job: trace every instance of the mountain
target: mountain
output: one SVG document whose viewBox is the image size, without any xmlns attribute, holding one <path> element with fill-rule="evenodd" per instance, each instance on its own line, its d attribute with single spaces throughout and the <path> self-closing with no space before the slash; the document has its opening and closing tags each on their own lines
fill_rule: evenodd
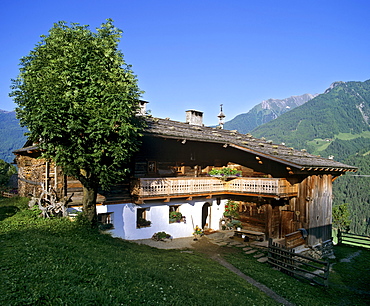
<svg viewBox="0 0 370 306">
<path fill-rule="evenodd" d="M 271 99 L 265 100 L 253 107 L 248 113 L 244 113 L 237 116 L 233 119 L 229 121 L 224 123 L 224 128 L 230 130 L 237 130 L 241 133 L 247 133 L 251 131 L 258 126 L 268 122 L 293 109 L 303 104 L 312 99 L 318 95 L 307 94 L 299 96 L 292 96 L 288 98 L 282 99 Z"/>
<path fill-rule="evenodd" d="M 256 128 L 252 132 L 253 136 L 271 139 L 275 142 L 283 142 L 287 145 L 302 149 L 306 149 L 312 153 L 317 154 L 327 149 L 330 151 L 329 145 L 332 147 L 340 144 L 340 140 L 347 141 L 362 137 L 364 142 L 367 142 L 370 137 L 370 80 L 363 82 L 335 82 L 322 94 L 302 105 L 282 115 L 276 119 Z"/>
<path fill-rule="evenodd" d="M 338 178 L 333 185 L 333 205 L 348 203 L 350 208 L 350 215 L 351 221 L 350 232 L 362 235 L 370 235 L 370 198 L 369 194 L 370 178 L 370 80 L 363 82 L 335 82 L 322 94 L 302 105 L 282 115 L 276 119 L 258 127 L 251 132 L 256 137 L 264 137 L 278 143 L 284 142 L 288 146 L 304 149 L 313 154 L 319 154 L 358 167 L 358 172 L 354 175 L 347 174 Z"/>
<path fill-rule="evenodd" d="M 11 112 L 0 110 L 0 159 L 10 163 L 14 160 L 14 156 L 12 153 L 13 150 L 18 149 L 22 147 L 26 141 L 24 134 L 27 130 L 26 128 L 22 128 L 19 124 L 19 122 L 16 118 L 15 110 Z"/>
</svg>

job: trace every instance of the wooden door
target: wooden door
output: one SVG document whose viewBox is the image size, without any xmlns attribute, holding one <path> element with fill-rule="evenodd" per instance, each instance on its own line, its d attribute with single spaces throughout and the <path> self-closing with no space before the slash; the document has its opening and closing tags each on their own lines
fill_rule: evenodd
<svg viewBox="0 0 370 306">
<path fill-rule="evenodd" d="M 281 237 L 282 239 L 285 235 L 290 233 L 293 232 L 293 228 L 294 212 L 292 211 L 282 210 L 281 213 L 281 226 L 280 224 L 281 232 Z"/>
</svg>

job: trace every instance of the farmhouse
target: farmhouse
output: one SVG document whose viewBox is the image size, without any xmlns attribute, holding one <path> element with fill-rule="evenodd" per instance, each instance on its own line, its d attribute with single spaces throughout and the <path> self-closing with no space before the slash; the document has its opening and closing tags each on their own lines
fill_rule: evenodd
<svg viewBox="0 0 370 306">
<path fill-rule="evenodd" d="M 304 150 L 300 151 L 262 139 L 257 139 L 249 134 L 244 134 L 220 128 L 205 127 L 202 122 L 202 112 L 189 110 L 186 116 L 186 123 L 146 116 L 147 126 L 144 134 L 140 151 L 135 155 L 132 165 L 131 177 L 125 182 L 118 183 L 108 192 L 99 192 L 97 208 L 99 219 L 109 230 L 113 236 L 130 240 L 151 238 L 154 233 L 162 231 L 170 234 L 175 238 L 192 236 L 195 226 L 217 230 L 228 228 L 232 220 L 224 216 L 224 212 L 232 205 L 237 204 L 240 224 L 243 230 L 263 234 L 264 238 L 283 238 L 287 235 L 300 229 L 308 234 L 305 241 L 308 246 L 321 245 L 331 241 L 332 203 L 332 182 L 339 176 L 348 171 L 356 171 L 357 168 L 334 161 L 309 154 Z M 28 143 L 24 148 L 14 151 L 19 171 L 19 195 L 40 194 L 41 188 L 54 190 L 61 196 L 73 195 L 70 206 L 80 210 L 82 196 L 80 183 L 72 178 L 64 176 L 59 168 L 42 159 L 36 159 L 40 154 L 38 147 Z M 234 169 L 239 176 L 226 176 L 216 177 L 210 176 L 211 169 Z"/>
</svg>

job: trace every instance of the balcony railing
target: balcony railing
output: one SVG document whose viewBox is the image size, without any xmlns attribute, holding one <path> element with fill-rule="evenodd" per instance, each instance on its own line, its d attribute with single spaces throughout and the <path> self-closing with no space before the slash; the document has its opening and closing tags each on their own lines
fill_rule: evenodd
<svg viewBox="0 0 370 306">
<path fill-rule="evenodd" d="M 236 178 L 226 182 L 216 178 L 209 178 L 197 177 L 189 178 L 142 178 L 138 179 L 133 189 L 133 195 L 140 197 L 172 196 L 179 195 L 188 195 L 220 193 L 234 193 L 258 195 L 291 196 L 297 194 L 297 185 L 291 185 L 285 178 Z"/>
</svg>

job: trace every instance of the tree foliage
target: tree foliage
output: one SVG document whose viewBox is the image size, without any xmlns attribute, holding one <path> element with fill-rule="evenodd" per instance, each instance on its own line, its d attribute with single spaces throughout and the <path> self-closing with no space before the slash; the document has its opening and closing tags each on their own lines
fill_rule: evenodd
<svg viewBox="0 0 370 306">
<path fill-rule="evenodd" d="M 138 148 L 139 143 L 138 138 L 143 123 L 137 115 L 141 92 L 138 87 L 136 77 L 131 70 L 131 66 L 126 64 L 118 45 L 122 31 L 114 27 L 112 20 L 108 19 L 95 33 L 85 26 L 74 23 L 68 25 L 64 22 L 57 22 L 29 54 L 21 59 L 20 75 L 13 82 L 11 96 L 18 105 L 17 114 L 21 124 L 29 129 L 28 138 L 38 143 L 43 152 L 44 157 L 50 158 L 63 168 L 65 173 L 80 180 L 84 187 L 84 210 L 90 220 L 94 222 L 97 187 L 106 188 L 127 172 L 127 164 L 131 156 Z"/>
<path fill-rule="evenodd" d="M 10 177 L 17 172 L 15 167 L 12 165 L 0 159 L 0 187 L 5 187 L 8 185 Z"/>
<path fill-rule="evenodd" d="M 345 203 L 343 204 L 337 205 L 333 207 L 333 212 L 332 210 L 333 218 L 333 226 L 336 228 L 347 231 L 349 230 L 349 226 L 351 222 L 350 219 L 350 214 L 348 209 L 348 205 L 349 204 Z"/>
<path fill-rule="evenodd" d="M 333 207 L 347 203 L 350 214 L 350 218 L 351 222 L 349 226 L 351 233 L 362 235 L 370 235 L 370 200 L 369 196 L 370 176 L 370 155 L 365 153 L 370 152 L 370 147 L 362 149 L 357 153 L 344 160 L 345 163 L 356 166 L 359 170 L 354 174 L 347 174 L 338 178 L 333 185 L 334 205 Z"/>
</svg>

